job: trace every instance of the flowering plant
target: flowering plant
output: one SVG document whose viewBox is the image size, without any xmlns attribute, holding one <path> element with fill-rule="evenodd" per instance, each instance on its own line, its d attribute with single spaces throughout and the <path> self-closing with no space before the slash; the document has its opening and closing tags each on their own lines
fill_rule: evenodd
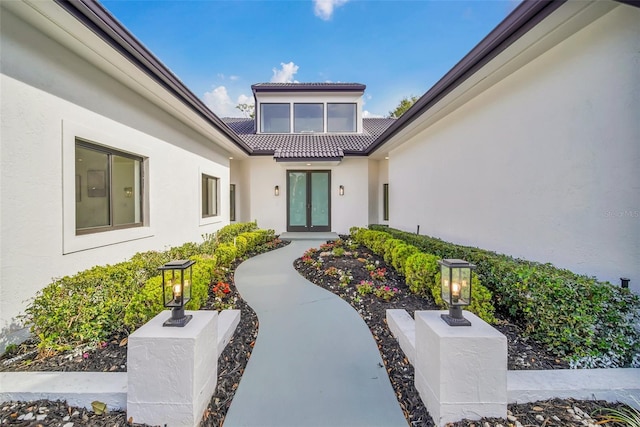
<svg viewBox="0 0 640 427">
<path fill-rule="evenodd" d="M 373 272 L 376 268 L 377 267 L 373 264 L 368 262 L 365 264 L 365 268 L 370 272 Z"/>
<path fill-rule="evenodd" d="M 325 243 L 320 245 L 320 250 L 325 251 L 327 251 L 333 249 L 334 245 L 333 243 Z"/>
<path fill-rule="evenodd" d="M 304 255 L 302 258 L 302 262 L 307 265 L 310 265 L 314 263 L 313 257 L 312 259 L 309 255 Z"/>
<path fill-rule="evenodd" d="M 304 252 L 303 256 L 307 257 L 311 257 L 312 256 L 317 252 L 318 252 L 318 249 L 314 248 L 310 248 Z"/>
<path fill-rule="evenodd" d="M 224 282 L 218 282 L 217 284 L 213 286 L 212 290 L 216 297 L 221 298 L 221 299 L 231 292 L 231 290 L 229 284 Z"/>
<path fill-rule="evenodd" d="M 386 301 L 390 301 L 395 295 L 399 293 L 399 290 L 396 288 L 392 288 L 388 286 L 379 286 L 373 291 L 376 296 Z"/>
<path fill-rule="evenodd" d="M 384 281 L 386 280 L 385 276 L 386 272 L 386 268 L 378 268 L 370 272 L 370 275 L 373 280 L 379 280 Z"/>
<path fill-rule="evenodd" d="M 341 277 L 340 275 L 339 282 L 341 287 L 345 287 L 353 280 L 353 276 L 351 276 L 350 271 L 345 272 L 347 273 L 341 272 Z"/>
<path fill-rule="evenodd" d="M 369 294 L 373 292 L 374 288 L 373 282 L 369 281 L 362 280 L 359 284 L 356 285 L 356 289 L 359 294 L 361 295 L 365 295 Z"/>
</svg>

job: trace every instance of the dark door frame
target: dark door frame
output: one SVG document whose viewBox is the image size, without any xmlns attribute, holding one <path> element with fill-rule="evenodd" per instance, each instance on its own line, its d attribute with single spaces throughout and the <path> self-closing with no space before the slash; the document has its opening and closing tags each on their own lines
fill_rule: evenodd
<svg viewBox="0 0 640 427">
<path fill-rule="evenodd" d="M 331 170 L 304 170 L 292 169 L 286 171 L 287 175 L 286 180 L 286 198 L 287 196 L 286 210 L 287 232 L 326 232 L 331 231 Z M 289 191 L 290 187 L 290 173 L 304 173 L 307 175 L 306 184 L 306 220 L 307 226 L 290 226 L 290 204 L 291 200 Z M 312 184 L 311 175 L 314 173 L 325 173 L 328 175 L 327 192 L 328 226 L 312 226 Z"/>
</svg>

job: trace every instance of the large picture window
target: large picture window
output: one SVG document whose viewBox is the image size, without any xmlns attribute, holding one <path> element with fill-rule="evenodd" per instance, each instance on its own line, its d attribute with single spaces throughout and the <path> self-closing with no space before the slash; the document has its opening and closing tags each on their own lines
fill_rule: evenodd
<svg viewBox="0 0 640 427">
<path fill-rule="evenodd" d="M 261 111 L 260 112 L 261 132 L 268 133 L 290 133 L 290 104 L 286 103 L 269 103 L 269 104 L 260 104 Z"/>
<path fill-rule="evenodd" d="M 84 234 L 138 226 L 142 226 L 142 158 L 76 139 L 75 155 L 76 217 L 76 234 Z"/>
<path fill-rule="evenodd" d="M 219 179 L 208 175 L 202 174 L 202 217 L 205 218 L 219 215 L 218 204 L 218 187 Z"/>
<path fill-rule="evenodd" d="M 316 132 L 320 133 L 324 132 L 324 113 L 323 104 L 319 103 L 308 104 L 296 103 L 294 106 L 294 133 L 312 132 Z"/>
<path fill-rule="evenodd" d="M 327 132 L 356 132 L 356 104 L 352 103 L 327 103 Z"/>
</svg>

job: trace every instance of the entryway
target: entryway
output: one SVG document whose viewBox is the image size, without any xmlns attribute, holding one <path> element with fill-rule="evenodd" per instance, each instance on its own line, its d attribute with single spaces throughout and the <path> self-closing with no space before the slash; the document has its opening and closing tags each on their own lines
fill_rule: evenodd
<svg viewBox="0 0 640 427">
<path fill-rule="evenodd" d="M 294 232 L 325 232 L 331 230 L 330 205 L 330 171 L 304 171 L 288 170 L 287 175 L 287 231 Z"/>
</svg>

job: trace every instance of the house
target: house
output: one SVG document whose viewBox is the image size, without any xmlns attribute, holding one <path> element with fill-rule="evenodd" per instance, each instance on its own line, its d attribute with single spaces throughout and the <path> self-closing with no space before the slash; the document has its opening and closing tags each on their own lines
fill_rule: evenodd
<svg viewBox="0 0 640 427">
<path fill-rule="evenodd" d="M 640 291 L 640 194 L 636 166 L 640 161 L 640 9 L 629 1 L 524 1 L 500 24 L 398 120 L 362 118 L 363 84 L 253 84 L 256 119 L 219 119 L 97 2 L 27 1 L 0 2 L 1 97 L 0 102 L 1 158 L 0 337 L 20 327 L 16 319 L 32 296 L 55 277 L 71 274 L 96 264 L 117 263 L 137 252 L 195 241 L 232 221 L 257 220 L 260 226 L 280 231 L 346 231 L 352 226 L 380 223 L 445 239 L 558 265 L 616 283 L 622 275 L 631 279 L 632 289 Z"/>
</svg>

